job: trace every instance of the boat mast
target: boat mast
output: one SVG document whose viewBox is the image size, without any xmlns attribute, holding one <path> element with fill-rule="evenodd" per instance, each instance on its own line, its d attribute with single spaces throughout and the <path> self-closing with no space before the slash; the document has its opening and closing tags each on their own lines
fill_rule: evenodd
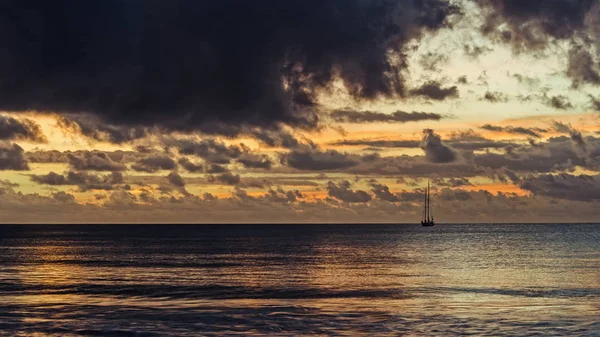
<svg viewBox="0 0 600 337">
<path fill-rule="evenodd" d="M 427 218 L 427 191 L 426 189 L 426 193 L 424 197 L 424 204 L 423 217 L 423 221 L 425 222 Z"/>
<path fill-rule="evenodd" d="M 428 216 L 433 222 L 433 218 L 431 214 L 432 213 L 431 210 L 431 204 L 430 195 L 430 191 L 429 191 L 428 192 Z M 429 184 L 428 182 L 428 190 L 429 190 Z"/>
<path fill-rule="evenodd" d="M 429 179 L 427 182 L 427 222 L 429 222 L 429 201 L 430 203 L 429 194 Z"/>
</svg>

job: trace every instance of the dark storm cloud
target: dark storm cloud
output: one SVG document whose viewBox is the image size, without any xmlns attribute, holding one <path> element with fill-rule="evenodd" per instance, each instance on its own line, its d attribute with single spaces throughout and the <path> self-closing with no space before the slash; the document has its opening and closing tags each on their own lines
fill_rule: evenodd
<svg viewBox="0 0 600 337">
<path fill-rule="evenodd" d="M 19 145 L 6 142 L 0 142 L 0 170 L 29 170 L 29 166 L 27 161 L 24 156 L 24 151 Z"/>
<path fill-rule="evenodd" d="M 434 113 L 422 112 L 412 112 L 396 111 L 390 114 L 368 111 L 342 110 L 338 110 L 331 113 L 330 115 L 333 120 L 337 122 L 354 123 L 368 123 L 381 122 L 392 123 L 396 122 L 401 123 L 420 121 L 429 120 L 433 120 L 437 121 L 442 119 L 442 115 Z"/>
<path fill-rule="evenodd" d="M 423 138 L 421 143 L 421 147 L 425 153 L 425 157 L 431 162 L 436 163 L 446 163 L 451 162 L 456 160 L 457 156 L 454 150 L 443 143 L 440 136 L 430 129 L 424 129 L 423 132 Z"/>
<path fill-rule="evenodd" d="M 435 81 L 431 81 L 425 83 L 417 88 L 411 89 L 409 92 L 411 96 L 427 98 L 440 101 L 449 98 L 457 98 L 459 95 L 458 88 L 455 86 L 447 87 L 443 87 L 441 83 Z"/>
<path fill-rule="evenodd" d="M 62 113 L 92 113 L 112 125 L 161 125 L 168 128 L 197 129 L 215 130 L 215 126 L 247 124 L 261 126 L 283 123 L 296 126 L 313 127 L 319 121 L 313 110 L 315 91 L 329 86 L 333 79 L 340 78 L 352 96 L 359 100 L 405 95 L 405 83 L 399 72 L 407 67 L 403 49 L 408 42 L 419 38 L 424 31 L 432 31 L 448 26 L 448 16 L 460 12 L 449 0 L 379 1 L 345 0 L 311 1 L 241 1 L 235 0 L 213 1 L 178 0 L 171 1 L 67 0 L 9 0 L 1 2 L 0 35 L 3 45 L 0 55 L 0 72 L 4 78 L 0 85 L 0 110 L 17 111 L 52 111 Z"/>
<path fill-rule="evenodd" d="M 85 152 L 73 153 L 66 153 L 67 160 L 69 164 L 73 169 L 78 170 L 85 170 L 108 171 L 123 171 L 127 169 L 124 164 L 113 161 L 106 153 L 98 151 L 89 152 Z"/>
<path fill-rule="evenodd" d="M 152 173 L 156 172 L 160 170 L 172 170 L 176 168 L 177 164 L 172 158 L 167 155 L 163 154 L 158 154 L 154 155 L 151 155 L 141 159 L 137 162 L 132 165 L 131 168 L 137 171 Z"/>
<path fill-rule="evenodd" d="M 518 51 L 543 49 L 554 40 L 564 40 L 572 38 L 576 33 L 584 31 L 586 14 L 591 10 L 596 0 L 475 0 L 483 9 L 487 19 L 481 29 L 483 33 L 501 42 L 510 44 Z"/>
<path fill-rule="evenodd" d="M 43 133 L 39 124 L 32 120 L 28 119 L 16 119 L 10 116 L 0 115 L 0 140 L 28 140 L 34 142 L 43 143 L 47 142 L 47 138 Z"/>
<path fill-rule="evenodd" d="M 600 175 L 593 176 L 587 175 L 573 175 L 565 173 L 555 175 L 549 174 L 529 177 L 523 180 L 521 184 L 521 188 L 532 192 L 533 194 L 547 196 L 555 198 L 582 201 L 589 201 L 600 200 Z"/>
<path fill-rule="evenodd" d="M 541 133 L 547 132 L 549 130 L 538 128 L 528 128 L 522 127 L 504 126 L 500 126 L 488 124 L 485 124 L 479 127 L 485 130 L 497 132 L 505 132 L 513 134 L 519 134 L 539 138 L 541 137 Z"/>
<path fill-rule="evenodd" d="M 507 95 L 503 93 L 499 92 L 494 92 L 486 91 L 482 99 L 489 102 L 493 103 L 506 102 L 509 100 Z"/>
<path fill-rule="evenodd" d="M 362 203 L 370 201 L 372 199 L 371 195 L 364 191 L 360 190 L 352 190 L 350 182 L 345 180 L 336 185 L 334 182 L 329 181 L 326 186 L 329 196 L 340 200 L 344 202 L 355 203 Z"/>
</svg>

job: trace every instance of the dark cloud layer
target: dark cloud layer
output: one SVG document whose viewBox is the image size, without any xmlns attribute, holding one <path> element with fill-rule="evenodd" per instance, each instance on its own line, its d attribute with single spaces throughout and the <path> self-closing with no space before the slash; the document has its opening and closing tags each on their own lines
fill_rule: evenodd
<svg viewBox="0 0 600 337">
<path fill-rule="evenodd" d="M 52 111 L 62 113 L 90 113 L 99 116 L 111 125 L 157 125 L 181 129 L 200 128 L 204 125 L 271 125 L 278 123 L 307 127 L 315 126 L 318 119 L 313 110 L 315 91 L 328 86 L 334 78 L 340 78 L 352 96 L 358 99 L 399 96 L 405 93 L 404 79 L 399 74 L 407 66 L 402 52 L 405 44 L 427 31 L 432 31 L 448 25 L 448 16 L 459 11 L 449 0 L 379 1 L 344 0 L 312 1 L 240 1 L 236 0 L 214 1 L 179 0 L 170 1 L 70 0 L 7 0 L 1 4 L 0 28 L 3 47 L 0 53 L 0 73 L 4 74 L 0 87 L 0 110 L 17 111 Z M 390 53 L 398 55 L 399 62 L 389 57 Z"/>
<path fill-rule="evenodd" d="M 342 110 L 338 110 L 331 113 L 331 117 L 335 122 L 358 123 L 367 123 L 382 122 L 391 123 L 395 122 L 400 123 L 413 122 L 417 121 L 432 120 L 437 121 L 442 119 L 442 115 L 434 113 L 422 112 L 412 112 L 396 111 L 390 114 L 368 111 Z"/>
</svg>

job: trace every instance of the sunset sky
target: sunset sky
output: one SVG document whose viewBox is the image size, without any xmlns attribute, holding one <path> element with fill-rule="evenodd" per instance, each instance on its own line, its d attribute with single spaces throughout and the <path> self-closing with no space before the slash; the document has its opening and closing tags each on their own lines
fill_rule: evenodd
<svg viewBox="0 0 600 337">
<path fill-rule="evenodd" d="M 17 0 L 1 2 L 0 12 L 0 222 L 72 223 L 123 222 L 419 222 L 424 188 L 431 180 L 433 212 L 438 222 L 566 222 L 599 220 L 600 198 L 600 2 L 593 0 L 411 0 L 122 1 Z"/>
</svg>

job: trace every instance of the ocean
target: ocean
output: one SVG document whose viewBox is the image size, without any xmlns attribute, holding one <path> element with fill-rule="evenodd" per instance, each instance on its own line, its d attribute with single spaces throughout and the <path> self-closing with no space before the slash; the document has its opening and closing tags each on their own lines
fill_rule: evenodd
<svg viewBox="0 0 600 337">
<path fill-rule="evenodd" d="M 429 228 L 413 225 L 32 225 L 0 226 L 0 336 L 408 336 L 600 336 L 600 224 L 496 224 L 442 225 Z"/>
</svg>

